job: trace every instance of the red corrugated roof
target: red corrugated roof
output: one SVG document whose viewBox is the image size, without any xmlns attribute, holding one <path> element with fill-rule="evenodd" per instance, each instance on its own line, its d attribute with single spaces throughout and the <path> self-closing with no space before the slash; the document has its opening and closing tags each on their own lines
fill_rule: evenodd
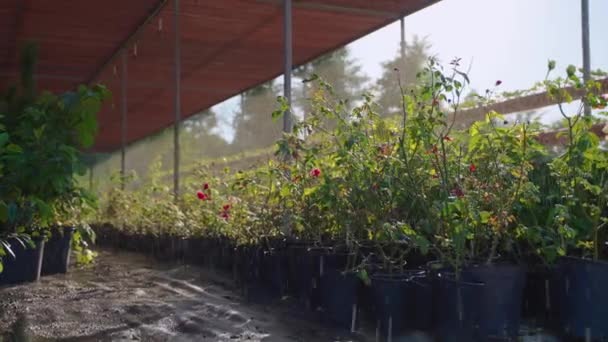
<svg viewBox="0 0 608 342">
<path fill-rule="evenodd" d="M 37 76 L 39 88 L 55 91 L 64 91 L 82 83 L 105 83 L 115 95 L 99 115 L 100 129 L 94 151 L 114 151 L 120 147 L 120 59 L 117 53 L 125 45 L 128 49 L 128 142 L 134 142 L 173 124 L 173 3 L 156 0 L 107 0 L 102 2 L 87 0 L 3 0 L 0 5 L 0 86 L 4 87 L 15 79 L 18 71 L 18 49 L 26 40 L 39 43 L 40 56 Z M 182 117 L 187 117 L 233 96 L 246 89 L 281 75 L 283 68 L 282 0 L 181 0 L 182 96 Z M 301 64 L 354 40 L 395 20 L 402 15 L 411 13 L 432 4 L 437 0 L 294 0 L 293 20 L 294 64 Z"/>
</svg>

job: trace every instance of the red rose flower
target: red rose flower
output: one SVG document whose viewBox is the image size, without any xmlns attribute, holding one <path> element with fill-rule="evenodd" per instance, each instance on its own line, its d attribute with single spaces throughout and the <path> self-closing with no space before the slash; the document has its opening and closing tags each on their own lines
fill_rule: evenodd
<svg viewBox="0 0 608 342">
<path fill-rule="evenodd" d="M 225 212 L 222 212 L 220 216 L 226 220 L 230 219 L 229 218 L 229 213 Z"/>
<path fill-rule="evenodd" d="M 471 163 L 469 167 L 469 171 L 473 173 L 474 171 L 475 173 L 477 169 L 475 165 L 475 164 Z"/>
<path fill-rule="evenodd" d="M 204 192 L 199 190 L 199 192 L 198 190 L 196 194 L 198 198 L 198 199 L 203 200 L 209 199 L 208 198 L 208 197 Z"/>
<path fill-rule="evenodd" d="M 319 168 L 315 168 L 310 171 L 310 176 L 316 178 L 320 176 L 321 174 L 321 170 Z"/>
<path fill-rule="evenodd" d="M 230 210 L 231 206 L 230 204 L 226 204 L 223 206 L 223 210 L 226 211 Z"/>
</svg>

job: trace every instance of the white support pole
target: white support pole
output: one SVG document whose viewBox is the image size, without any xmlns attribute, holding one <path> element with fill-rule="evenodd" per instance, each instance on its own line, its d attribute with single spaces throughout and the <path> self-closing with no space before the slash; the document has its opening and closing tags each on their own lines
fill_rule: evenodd
<svg viewBox="0 0 608 342">
<path fill-rule="evenodd" d="M 585 83 L 591 79 L 590 37 L 589 0 L 581 0 L 581 11 L 582 33 L 582 40 L 583 62 L 583 75 Z M 584 111 L 586 115 L 591 115 L 591 107 L 587 104 L 585 104 Z"/>
<path fill-rule="evenodd" d="M 293 129 L 293 123 L 291 107 L 292 101 L 292 77 L 293 61 L 292 18 L 292 0 L 284 0 L 284 97 L 285 97 L 290 108 L 284 113 L 283 122 L 283 132 L 291 133 Z"/>
<path fill-rule="evenodd" d="M 405 28 L 405 22 L 404 17 L 401 17 L 400 20 L 400 34 L 401 32 L 400 38 L 401 58 L 404 59 L 406 55 L 406 47 Z"/>
<path fill-rule="evenodd" d="M 180 141 L 179 137 L 181 117 L 181 51 L 180 20 L 179 8 L 180 3 L 179 0 L 174 0 L 174 29 L 175 33 L 174 42 L 174 91 L 174 103 L 175 107 L 174 116 L 174 168 L 173 172 L 174 190 L 174 198 L 176 202 L 179 197 L 179 189 L 180 185 L 179 181 L 180 163 Z"/>
</svg>

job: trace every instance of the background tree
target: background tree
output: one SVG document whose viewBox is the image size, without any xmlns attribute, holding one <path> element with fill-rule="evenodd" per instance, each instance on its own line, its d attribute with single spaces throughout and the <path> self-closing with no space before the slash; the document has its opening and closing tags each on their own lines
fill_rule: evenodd
<svg viewBox="0 0 608 342">
<path fill-rule="evenodd" d="M 364 90 L 369 79 L 362 71 L 362 66 L 351 55 L 350 51 L 347 47 L 343 47 L 319 58 L 295 70 L 294 75 L 303 80 L 310 79 L 313 75 L 317 75 L 330 84 L 338 98 L 343 99 L 352 100 L 359 97 Z M 295 105 L 306 114 L 310 109 L 310 104 L 308 100 L 318 88 L 315 82 L 301 82 L 294 92 Z"/>
<path fill-rule="evenodd" d="M 186 167 L 196 165 L 201 159 L 208 158 L 215 158 L 227 155 L 231 149 L 230 145 L 217 131 L 219 122 L 217 113 L 210 109 L 193 116 L 183 122 L 180 136 L 181 152 L 181 164 Z"/>
<path fill-rule="evenodd" d="M 382 75 L 376 82 L 374 89 L 377 94 L 376 102 L 383 108 L 382 113 L 388 116 L 398 113 L 401 107 L 401 99 L 402 97 L 399 86 L 399 79 L 405 89 L 417 83 L 417 74 L 423 67 L 429 56 L 429 50 L 431 46 L 425 39 L 414 36 L 412 43 L 406 44 L 405 57 L 399 48 L 396 56 L 382 65 L 383 70 Z"/>
<path fill-rule="evenodd" d="M 241 105 L 233 120 L 233 126 L 235 130 L 235 137 L 232 145 L 236 153 L 237 152 L 270 146 L 281 136 L 283 126 L 281 120 L 273 121 L 271 115 L 276 106 L 276 100 L 280 93 L 278 87 L 271 81 L 264 84 L 246 91 L 241 94 Z"/>
</svg>

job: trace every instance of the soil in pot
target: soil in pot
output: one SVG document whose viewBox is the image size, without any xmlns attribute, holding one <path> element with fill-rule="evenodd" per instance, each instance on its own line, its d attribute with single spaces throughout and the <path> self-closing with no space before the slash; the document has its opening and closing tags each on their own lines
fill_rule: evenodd
<svg viewBox="0 0 608 342">
<path fill-rule="evenodd" d="M 562 258 L 558 266 L 562 273 L 561 290 L 563 294 L 561 304 L 562 322 L 565 332 L 568 336 L 592 341 L 608 339 L 608 263 L 576 258 Z"/>
<path fill-rule="evenodd" d="M 45 242 L 42 266 L 41 275 L 63 274 L 67 273 L 69 265 L 70 258 L 72 237 L 74 232 L 74 228 L 70 227 L 62 228 L 53 229 L 51 237 Z"/>
<path fill-rule="evenodd" d="M 2 273 L 0 273 L 0 285 L 18 284 L 21 283 L 38 281 L 40 277 L 45 243 L 41 240 L 35 241 L 35 247 L 32 248 L 26 244 L 24 245 L 16 239 L 8 239 L 8 243 L 16 257 L 14 258 L 9 255 L 3 257 L 3 263 L 4 269 Z"/>
<path fill-rule="evenodd" d="M 462 277 L 463 281 L 474 283 L 483 283 L 485 286 L 480 289 L 478 306 L 479 314 L 479 333 L 484 338 L 509 338 L 516 337 L 519 333 L 520 324 L 523 300 L 523 291 L 525 284 L 525 269 L 517 265 L 484 265 L 482 266 L 475 266 L 467 268 L 462 271 Z"/>
<path fill-rule="evenodd" d="M 322 317 L 324 322 L 330 323 L 338 327 L 349 330 L 353 332 L 357 329 L 359 320 L 358 295 L 362 283 L 357 275 L 351 272 L 345 272 L 338 270 L 327 270 L 321 275 L 319 289 L 322 311 Z"/>
</svg>

